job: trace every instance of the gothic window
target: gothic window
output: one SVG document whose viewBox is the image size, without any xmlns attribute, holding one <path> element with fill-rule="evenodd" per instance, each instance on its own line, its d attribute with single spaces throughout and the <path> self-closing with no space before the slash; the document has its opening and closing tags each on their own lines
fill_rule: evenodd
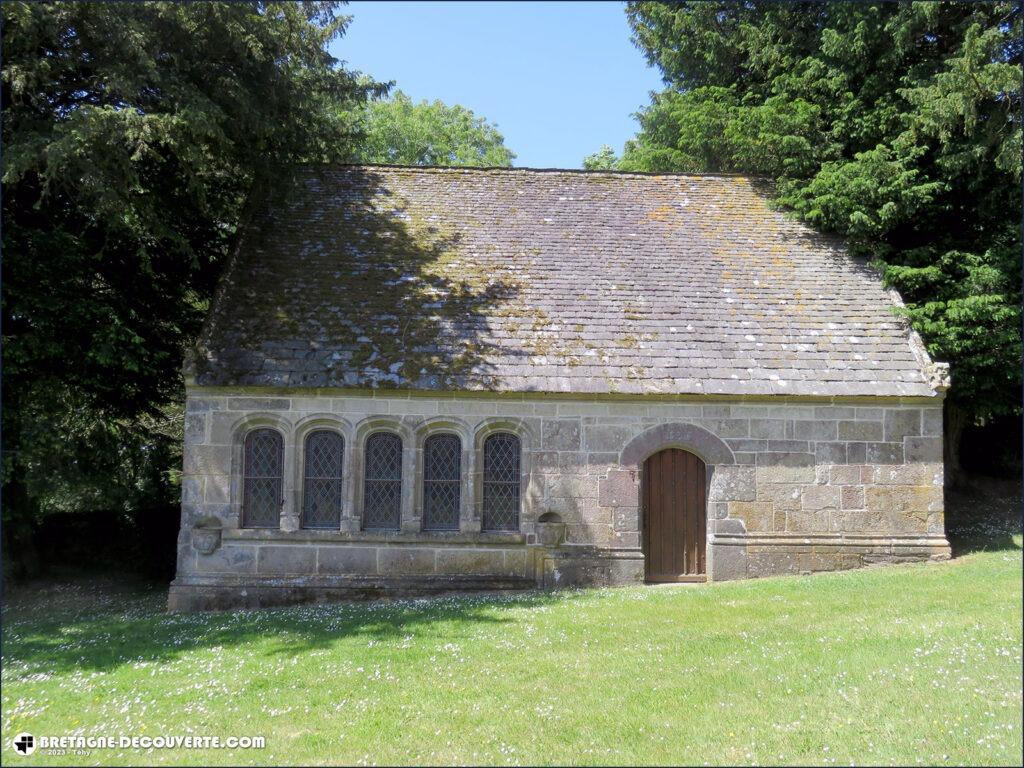
<svg viewBox="0 0 1024 768">
<path fill-rule="evenodd" d="M 380 432 L 370 435 L 366 442 L 365 459 L 363 512 L 364 528 L 371 529 L 398 530 L 400 526 L 402 471 L 402 442 L 399 436 L 391 433 Z"/>
<path fill-rule="evenodd" d="M 342 479 L 344 440 L 338 433 L 328 430 L 318 430 L 310 432 L 305 441 L 302 524 L 304 528 L 321 528 L 336 529 L 340 527 L 342 500 Z"/>
<path fill-rule="evenodd" d="M 425 530 L 458 530 L 459 524 L 461 460 L 461 441 L 457 436 L 449 434 L 439 434 L 428 437 L 424 444 L 423 459 L 424 463 L 423 476 L 423 526 Z"/>
<path fill-rule="evenodd" d="M 519 526 L 520 490 L 521 485 L 520 464 L 520 441 L 518 437 L 509 433 L 500 432 L 488 436 L 484 443 L 483 499 L 483 529 L 491 531 L 517 531 Z"/>
<path fill-rule="evenodd" d="M 277 430 L 262 428 L 248 432 L 244 441 L 243 498 L 243 526 L 255 528 L 279 528 L 280 511 L 283 502 L 282 487 L 283 439 Z"/>
</svg>

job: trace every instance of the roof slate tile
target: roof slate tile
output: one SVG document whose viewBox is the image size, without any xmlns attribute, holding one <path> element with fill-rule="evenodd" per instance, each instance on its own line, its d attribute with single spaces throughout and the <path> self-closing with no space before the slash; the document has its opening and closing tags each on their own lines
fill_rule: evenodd
<svg viewBox="0 0 1024 768">
<path fill-rule="evenodd" d="M 267 199 L 251 223 L 227 272 L 192 363 L 196 383 L 208 385 L 267 385 L 639 394 L 936 395 L 926 374 L 929 361 L 912 347 L 909 328 L 874 270 L 848 254 L 838 240 L 819 234 L 772 208 L 760 182 L 740 177 L 558 171 L 337 166 L 300 168 Z"/>
</svg>

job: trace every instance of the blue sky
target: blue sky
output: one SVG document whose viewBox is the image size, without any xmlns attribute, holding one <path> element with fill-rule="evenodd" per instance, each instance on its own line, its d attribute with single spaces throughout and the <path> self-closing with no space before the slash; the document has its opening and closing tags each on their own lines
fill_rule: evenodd
<svg viewBox="0 0 1024 768">
<path fill-rule="evenodd" d="M 517 154 L 515 166 L 580 168 L 582 158 L 607 142 L 618 152 L 638 128 L 632 114 L 649 101 L 648 92 L 661 89 L 658 72 L 648 67 L 640 51 L 632 45 L 622 2 L 363 2 L 356 0 L 341 11 L 354 17 L 346 35 L 332 45 L 331 52 L 350 67 L 384 81 L 391 80 L 415 100 L 436 99 L 465 106 L 498 125 L 507 146 Z"/>
</svg>

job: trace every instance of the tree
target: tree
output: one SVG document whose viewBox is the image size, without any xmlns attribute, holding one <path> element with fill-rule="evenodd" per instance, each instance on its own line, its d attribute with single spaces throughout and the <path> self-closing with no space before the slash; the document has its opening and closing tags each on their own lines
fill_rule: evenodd
<svg viewBox="0 0 1024 768">
<path fill-rule="evenodd" d="M 10 552 L 22 556 L 30 547 L 30 522 L 44 511 L 78 505 L 129 507 L 145 497 L 171 498 L 173 486 L 166 464 L 168 445 L 162 412 L 180 400 L 182 351 L 195 336 L 251 191 L 287 163 L 346 159 L 355 140 L 353 128 L 337 117 L 338 105 L 354 106 L 386 89 L 345 70 L 325 51 L 328 43 L 343 33 L 348 19 L 336 14 L 337 3 L 247 3 L 3 3 L 3 417 L 5 546 L 18 539 Z"/>
<path fill-rule="evenodd" d="M 356 113 L 355 123 L 366 137 L 354 155 L 359 162 L 409 165 L 510 167 L 516 155 L 504 146 L 504 139 L 495 126 L 461 105 L 449 106 L 440 101 L 415 103 L 399 89 L 389 99 L 372 101 Z"/>
<path fill-rule="evenodd" d="M 981 422 L 1020 411 L 1021 359 L 1021 10 L 1015 3 L 832 3 L 630 2 L 627 11 L 636 43 L 662 72 L 667 87 L 640 114 L 641 132 L 628 143 L 620 166 L 635 170 L 730 171 L 772 176 L 780 202 L 809 224 L 845 236 L 854 251 L 872 258 L 906 301 L 906 313 L 935 358 L 952 363 L 953 385 L 947 401 L 947 458 L 955 469 L 959 431 L 967 419 Z"/>
<path fill-rule="evenodd" d="M 612 170 L 617 168 L 619 160 L 611 146 L 604 144 L 599 150 L 585 157 L 582 164 L 585 170 Z"/>
</svg>

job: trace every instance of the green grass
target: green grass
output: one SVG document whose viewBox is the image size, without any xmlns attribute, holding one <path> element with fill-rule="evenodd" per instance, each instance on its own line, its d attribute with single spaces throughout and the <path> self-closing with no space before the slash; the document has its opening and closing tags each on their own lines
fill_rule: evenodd
<svg viewBox="0 0 1024 768">
<path fill-rule="evenodd" d="M 724 584 L 443 599 L 180 616 L 164 614 L 164 594 L 80 582 L 13 593 L 4 613 L 2 687 L 3 764 L 477 763 L 608 764 L 655 763 L 927 763 L 1020 764 L 1022 745 L 1022 563 L 1019 534 L 991 551 L 975 551 L 951 562 Z M 141 734 L 263 735 L 268 747 L 255 751 L 95 751 L 90 755 L 13 757 L 9 741 L 22 730 L 38 735 Z"/>
</svg>

